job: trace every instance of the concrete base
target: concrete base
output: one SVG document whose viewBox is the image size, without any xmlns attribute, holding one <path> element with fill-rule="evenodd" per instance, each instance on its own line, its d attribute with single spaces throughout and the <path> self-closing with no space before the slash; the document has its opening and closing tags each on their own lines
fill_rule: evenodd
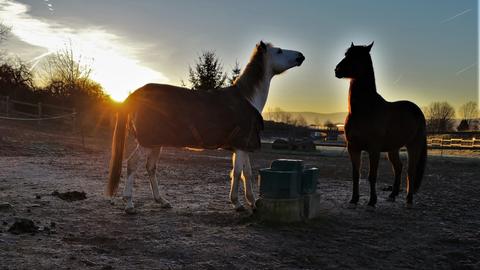
<svg viewBox="0 0 480 270">
<path fill-rule="evenodd" d="M 256 202 L 256 206 L 257 208 L 255 212 L 256 217 L 263 221 L 279 223 L 285 223 L 298 222 L 318 217 L 320 213 L 320 194 L 316 193 L 308 195 L 304 195 L 298 198 L 290 199 L 275 199 L 259 198 Z"/>
<path fill-rule="evenodd" d="M 321 213 L 320 202 L 320 194 L 318 193 L 312 193 L 314 194 L 305 195 L 303 196 L 304 202 L 304 215 L 305 219 L 313 219 L 319 217 Z"/>
</svg>

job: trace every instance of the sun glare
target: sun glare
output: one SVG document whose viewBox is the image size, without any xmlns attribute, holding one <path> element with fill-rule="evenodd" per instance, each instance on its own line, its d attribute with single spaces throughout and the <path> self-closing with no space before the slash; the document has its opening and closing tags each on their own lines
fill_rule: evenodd
<svg viewBox="0 0 480 270">
<path fill-rule="evenodd" d="M 97 81 L 101 84 L 105 92 L 115 101 L 121 102 L 133 91 L 147 83 L 152 82 L 164 82 L 168 81 L 165 77 L 157 72 L 142 66 L 137 62 L 112 52 L 108 52 L 94 48 L 88 53 L 93 56 L 95 60 L 92 65 L 93 72 L 91 76 L 93 80 Z"/>
<path fill-rule="evenodd" d="M 12 34 L 24 42 L 44 49 L 48 52 L 32 59 L 32 66 L 36 66 L 41 59 L 51 53 L 64 49 L 70 44 L 75 55 L 92 69 L 91 79 L 101 84 L 105 92 L 115 101 L 122 102 L 131 92 L 147 83 L 154 82 L 165 83 L 169 80 L 161 73 L 143 65 L 137 56 L 141 54 L 146 46 L 139 44 L 134 44 L 101 28 L 74 28 L 46 20 L 37 19 L 29 14 L 30 6 L 16 2 L 0 0 L 0 17 L 5 19 L 12 28 Z"/>
</svg>

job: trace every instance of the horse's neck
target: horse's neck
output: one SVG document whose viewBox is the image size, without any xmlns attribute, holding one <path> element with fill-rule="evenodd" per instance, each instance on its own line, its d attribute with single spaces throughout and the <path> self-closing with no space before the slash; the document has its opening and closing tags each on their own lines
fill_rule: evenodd
<svg viewBox="0 0 480 270">
<path fill-rule="evenodd" d="M 265 78 L 264 80 L 258 83 L 253 94 L 250 98 L 249 100 L 253 107 L 254 106 L 257 110 L 261 115 L 267 100 L 268 96 L 271 78 Z"/>
<path fill-rule="evenodd" d="M 361 78 L 351 79 L 350 83 L 349 94 L 349 112 L 352 113 L 354 112 L 369 111 L 375 107 L 379 104 L 386 101 L 377 93 L 375 79 L 372 73 L 372 75 L 366 78 Z"/>
<path fill-rule="evenodd" d="M 252 85 L 238 84 L 245 97 L 256 110 L 261 114 L 267 101 L 271 79 L 272 79 L 273 75 L 267 72 L 266 72 L 262 78 L 258 82 L 254 82 Z M 239 81 L 243 80 L 240 76 Z"/>
</svg>

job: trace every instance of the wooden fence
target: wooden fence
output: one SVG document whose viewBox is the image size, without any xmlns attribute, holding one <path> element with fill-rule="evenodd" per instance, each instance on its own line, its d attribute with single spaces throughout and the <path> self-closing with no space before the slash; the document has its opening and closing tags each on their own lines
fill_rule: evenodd
<svg viewBox="0 0 480 270">
<path fill-rule="evenodd" d="M 451 149 L 460 150 L 465 149 L 476 150 L 480 150 L 480 138 L 465 139 L 455 138 L 448 139 L 438 138 L 427 138 L 427 145 L 429 149 Z M 346 147 L 346 143 L 343 141 L 325 141 L 321 142 L 315 142 L 315 145 L 320 146 L 342 147 Z"/>
<path fill-rule="evenodd" d="M 451 138 L 447 139 L 443 138 L 437 138 L 433 137 L 427 139 L 427 143 L 429 147 L 429 148 L 438 149 L 473 149 L 480 150 L 480 138 L 465 139 L 457 138 Z"/>
<path fill-rule="evenodd" d="M 71 124 L 73 129 L 75 129 L 76 121 L 76 112 L 74 108 L 68 108 L 50 104 L 44 104 L 40 102 L 36 103 L 31 103 L 12 99 L 7 96 L 0 96 L 0 119 L 23 121 L 37 121 L 39 124 L 45 121 L 62 121 Z"/>
</svg>

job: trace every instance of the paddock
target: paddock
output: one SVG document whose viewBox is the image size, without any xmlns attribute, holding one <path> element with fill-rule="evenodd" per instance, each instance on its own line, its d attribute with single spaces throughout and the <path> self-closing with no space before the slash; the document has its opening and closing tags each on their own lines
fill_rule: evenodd
<svg viewBox="0 0 480 270">
<path fill-rule="evenodd" d="M 268 145 L 252 155 L 254 176 L 258 176 L 258 169 L 268 167 L 273 159 L 282 158 L 302 159 L 320 168 L 318 190 L 321 195 L 323 214 L 321 218 L 300 224 L 280 225 L 262 224 L 251 217 L 250 212 L 236 212 L 231 209 L 227 192 L 229 186 L 230 152 L 211 150 L 199 152 L 170 148 L 163 148 L 157 167 L 161 186 L 172 205 L 173 209 L 163 209 L 153 202 L 145 170 L 139 170 L 135 184 L 137 215 L 126 215 L 122 199 L 115 199 L 112 206 L 102 193 L 108 169 L 110 134 L 87 138 L 85 148 L 75 135 L 58 131 L 46 132 L 0 120 L 0 226 L 0 269 L 232 269 L 403 269 L 407 268 L 438 269 L 480 269 L 480 230 L 480 206 L 478 171 L 480 164 L 480 151 L 470 150 L 442 151 L 430 150 L 425 177 L 412 209 L 405 209 L 405 170 L 403 174 L 400 197 L 394 204 L 386 201 L 393 176 L 389 162 L 382 155 L 377 183 L 379 200 L 375 212 L 365 212 L 368 197 L 367 164 L 363 162 L 360 185 L 360 203 L 356 210 L 345 207 L 351 196 L 351 171 L 348 156 L 342 149 L 323 147 L 315 153 L 281 152 L 270 150 Z M 39 230 L 35 233 L 13 234 L 9 230 L 16 218 L 26 218 L 34 221 Z M 55 192 L 84 191 L 87 199 L 69 202 L 51 195 Z"/>
</svg>

